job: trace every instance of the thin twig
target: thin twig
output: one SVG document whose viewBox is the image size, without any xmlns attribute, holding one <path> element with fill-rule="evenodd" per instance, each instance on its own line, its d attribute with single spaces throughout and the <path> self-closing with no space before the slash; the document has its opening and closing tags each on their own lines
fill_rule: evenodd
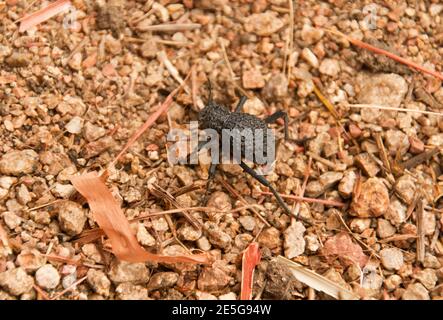
<svg viewBox="0 0 443 320">
<path fill-rule="evenodd" d="M 315 198 L 304 197 L 293 195 L 280 194 L 281 197 L 284 198 L 297 201 L 303 201 L 311 203 L 318 203 L 331 206 L 342 207 L 345 205 L 344 203 L 332 200 L 317 199 Z M 259 193 L 265 195 L 274 195 L 270 192 L 263 192 L 263 191 Z"/>
<path fill-rule="evenodd" d="M 288 87 L 291 79 L 291 72 L 292 72 L 291 68 L 292 66 L 290 62 L 293 51 L 294 37 L 294 9 L 293 0 L 288 0 L 289 2 L 289 8 L 290 12 L 289 13 L 290 25 L 289 40 L 289 44 L 288 48 L 289 50 L 287 64 L 287 77 Z M 286 57 L 285 60 L 286 62 Z"/>
<path fill-rule="evenodd" d="M 379 259 L 380 259 L 380 256 L 376 253 L 374 249 L 373 249 L 359 238 L 356 234 L 353 233 L 344 220 L 342 216 L 338 210 L 334 210 L 334 213 L 338 218 L 344 227 L 345 227 L 349 234 L 351 234 L 354 239 L 370 251 L 373 255 Z"/>
<path fill-rule="evenodd" d="M 391 169 L 387 154 L 386 150 L 384 146 L 382 138 L 380 133 L 376 132 L 378 133 L 375 133 L 375 138 L 377 146 L 379 150 L 380 156 L 386 170 L 390 173 L 392 172 Z"/>
<path fill-rule="evenodd" d="M 66 59 L 62 60 L 62 65 L 65 66 L 66 66 L 69 61 L 76 53 L 81 51 L 81 50 L 89 41 L 89 37 L 86 37 L 82 39 L 77 45 L 70 53 Z"/>
<path fill-rule="evenodd" d="M 84 277 L 73 283 L 68 287 L 64 290 L 59 293 L 52 298 L 51 299 L 51 300 L 55 300 L 57 299 L 67 292 L 71 290 L 75 289 L 75 287 L 87 279 L 87 276 Z"/>
<path fill-rule="evenodd" d="M 166 53 L 164 52 L 166 51 L 159 51 L 157 55 L 158 59 L 162 62 L 168 71 L 171 76 L 181 85 L 184 85 L 184 90 L 189 94 L 190 92 L 188 87 L 184 83 L 184 81 L 180 75 L 178 71 L 172 63 L 168 58 Z M 191 73 L 192 75 L 192 70 Z"/>
<path fill-rule="evenodd" d="M 413 234 L 403 234 L 401 235 L 396 235 L 386 238 L 380 240 L 377 242 L 384 244 L 382 243 L 386 243 L 396 241 L 402 241 L 417 238 L 417 235 Z"/>
<path fill-rule="evenodd" d="M 308 181 L 310 175 L 312 162 L 312 157 L 309 157 L 308 165 L 305 171 L 304 175 L 304 179 L 303 184 L 301 188 L 299 193 L 299 197 L 303 199 L 304 195 Z M 293 212 L 294 216 L 296 217 L 298 216 L 301 204 L 300 201 L 297 201 L 296 205 Z"/>
<path fill-rule="evenodd" d="M 233 81 L 234 83 L 237 78 L 232 68 L 229 60 L 227 54 L 223 41 L 220 39 L 219 43 L 222 50 L 223 57 L 227 66 L 228 69 L 231 76 L 232 81 Z"/>
<path fill-rule="evenodd" d="M 37 285 L 35 284 L 33 284 L 33 288 L 42 296 L 43 300 L 50 300 L 50 299 L 47 293 Z"/>
<path fill-rule="evenodd" d="M 428 151 L 422 153 L 400 164 L 401 169 L 409 169 L 413 168 L 422 163 L 427 161 L 433 157 L 435 155 L 440 152 L 440 147 L 436 147 Z"/>
<path fill-rule="evenodd" d="M 419 113 L 432 115 L 439 116 L 443 116 L 443 113 L 441 113 L 429 111 L 414 109 L 399 108 L 393 107 L 389 107 L 371 104 L 346 104 L 343 106 L 352 108 L 369 109 L 376 109 L 392 111 L 410 112 L 415 113 Z"/>
<path fill-rule="evenodd" d="M 417 247 L 416 251 L 417 255 L 417 261 L 423 263 L 425 256 L 425 242 L 424 221 L 424 206 L 423 201 L 424 200 L 420 199 L 417 204 L 417 215 L 416 220 L 417 218 Z"/>
<path fill-rule="evenodd" d="M 137 29 L 141 31 L 159 31 L 170 32 L 183 31 L 199 29 L 201 26 L 201 24 L 193 23 L 185 23 L 177 24 L 179 23 L 175 24 L 163 24 L 147 26 L 137 26 Z"/>
<path fill-rule="evenodd" d="M 341 171 L 341 168 L 336 164 L 329 160 L 325 159 L 318 155 L 312 152 L 308 151 L 306 154 L 311 157 L 315 160 L 320 162 L 329 167 L 335 171 Z"/>
<path fill-rule="evenodd" d="M 248 205 L 250 204 L 245 200 L 241 194 L 240 194 L 222 178 L 219 179 L 219 180 L 226 189 L 243 203 L 243 204 Z M 259 212 L 252 207 L 250 210 L 265 224 L 269 227 L 271 227 L 271 225 L 265 218 L 261 216 Z"/>
<path fill-rule="evenodd" d="M 173 97 L 182 89 L 185 82 L 188 78 L 190 74 L 188 75 L 182 84 L 171 92 L 159 108 L 150 116 L 148 118 L 142 126 L 138 128 L 136 132 L 134 133 L 120 152 L 112 162 L 111 161 L 110 167 L 113 167 L 132 145 L 150 126 L 152 126 L 161 114 L 168 110 L 173 101 Z M 105 172 L 104 174 L 106 174 L 106 170 Z"/>
<path fill-rule="evenodd" d="M 435 71 L 427 69 L 422 66 L 418 64 L 401 57 L 393 53 L 379 48 L 371 45 L 360 40 L 352 38 L 338 31 L 329 29 L 323 29 L 326 31 L 335 35 L 338 35 L 344 38 L 351 43 L 361 48 L 366 49 L 375 53 L 383 55 L 388 57 L 396 61 L 406 65 L 410 67 L 431 75 L 443 81 L 443 75 Z"/>
<path fill-rule="evenodd" d="M 58 199 L 53 201 L 52 201 L 48 203 L 44 204 L 31 208 L 24 210 L 27 212 L 35 211 L 36 210 L 52 205 L 61 201 L 64 201 L 59 199 Z"/>
</svg>

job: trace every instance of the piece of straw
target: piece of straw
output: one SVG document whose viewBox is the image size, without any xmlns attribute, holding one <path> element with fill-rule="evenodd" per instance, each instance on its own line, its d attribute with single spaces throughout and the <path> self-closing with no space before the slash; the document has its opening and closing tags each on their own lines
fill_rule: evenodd
<svg viewBox="0 0 443 320">
<path fill-rule="evenodd" d="M 54 16 L 67 10 L 72 6 L 70 0 L 58 0 L 43 8 L 20 19 L 21 23 L 20 22 L 19 32 L 24 32 L 37 25 L 53 17 Z"/>
</svg>

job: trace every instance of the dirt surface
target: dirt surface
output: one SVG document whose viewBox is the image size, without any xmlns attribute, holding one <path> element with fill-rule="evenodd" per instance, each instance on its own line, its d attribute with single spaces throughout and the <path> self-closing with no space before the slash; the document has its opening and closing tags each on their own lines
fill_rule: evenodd
<svg viewBox="0 0 443 320">
<path fill-rule="evenodd" d="M 363 299 L 443 299 L 443 178 L 442 169 L 443 123 L 441 113 L 443 90 L 440 80 L 350 44 L 347 40 L 325 30 L 332 29 L 389 51 L 432 70 L 443 72 L 443 5 L 438 1 L 376 1 L 375 25 L 367 26 L 367 1 L 298 1 L 268 0 L 103 1 L 71 0 L 77 16 L 68 24 L 64 12 L 24 32 L 19 32 L 19 19 L 48 5 L 47 1 L 6 0 L 0 4 L 0 299 L 238 299 L 241 287 L 242 253 L 251 242 L 258 242 L 263 257 L 254 274 L 253 299 L 332 299 L 299 280 L 272 258 L 281 255 L 329 279 Z M 233 109 L 241 94 L 249 96 L 243 111 L 263 118 L 280 109 L 289 114 L 289 141 L 283 141 L 283 123 L 272 124 L 279 140 L 275 170 L 267 177 L 281 194 L 326 200 L 321 202 L 285 200 L 296 215 L 287 215 L 263 186 L 235 165 L 222 165 L 209 191 L 208 210 L 189 212 L 202 227 L 199 231 L 180 213 L 152 217 L 131 223 L 138 242 L 149 252 L 172 255 L 206 252 L 215 260 L 212 265 L 119 262 L 112 254 L 106 236 L 90 242 L 86 233 L 97 226 L 87 203 L 81 200 L 70 182 L 70 176 L 108 167 L 131 135 L 195 67 L 195 73 L 186 90 L 177 95 L 170 109 L 125 154 L 105 181 L 130 221 L 144 213 L 200 206 L 208 176 L 208 165 L 171 165 L 168 161 L 166 136 L 171 128 L 185 128 L 208 99 L 207 78 L 211 78 L 214 100 Z M 349 103 L 436 112 L 436 114 L 350 107 Z M 327 110 L 314 92 L 316 87 L 332 104 L 337 114 Z M 293 141 L 306 138 L 302 144 Z"/>
</svg>

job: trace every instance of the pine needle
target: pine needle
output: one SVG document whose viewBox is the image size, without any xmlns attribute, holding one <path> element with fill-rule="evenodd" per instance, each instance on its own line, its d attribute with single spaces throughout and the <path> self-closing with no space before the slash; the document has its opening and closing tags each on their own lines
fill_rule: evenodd
<svg viewBox="0 0 443 320">
<path fill-rule="evenodd" d="M 330 206 L 343 207 L 344 203 L 332 200 L 328 200 L 312 198 L 304 197 L 293 195 L 280 194 L 281 197 L 284 198 L 297 201 L 302 201 L 310 203 L 318 203 Z M 260 192 L 260 194 L 267 195 L 272 195 L 272 193 L 270 192 Z"/>
<path fill-rule="evenodd" d="M 386 56 L 400 63 L 404 64 L 409 67 L 415 69 L 433 76 L 443 81 L 443 75 L 438 72 L 431 70 L 427 69 L 424 67 L 407 59 L 401 57 L 393 53 L 379 48 L 371 45 L 360 40 L 355 39 L 348 36 L 339 31 L 328 29 L 324 29 L 325 31 L 335 35 L 341 36 L 354 45 L 372 52 Z"/>
<path fill-rule="evenodd" d="M 428 111 L 416 109 L 409 109 L 403 108 L 389 107 L 371 104 L 345 104 L 344 106 L 352 108 L 369 109 L 377 109 L 391 111 L 409 112 L 414 113 L 419 113 L 432 115 L 439 116 L 443 116 L 443 113 Z"/>
<path fill-rule="evenodd" d="M 339 116 L 336 110 L 332 104 L 322 93 L 315 85 L 314 88 L 314 92 L 323 104 L 333 116 L 337 121 L 339 118 Z"/>
</svg>

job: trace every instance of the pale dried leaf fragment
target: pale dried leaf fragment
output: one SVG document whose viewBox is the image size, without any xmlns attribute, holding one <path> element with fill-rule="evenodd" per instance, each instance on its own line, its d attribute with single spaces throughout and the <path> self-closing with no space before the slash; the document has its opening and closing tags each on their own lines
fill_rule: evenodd
<svg viewBox="0 0 443 320">
<path fill-rule="evenodd" d="M 22 18 L 19 30 L 19 32 L 24 32 L 37 25 L 51 18 L 56 15 L 69 9 L 72 5 L 70 0 L 59 0 L 52 3 L 44 8 L 37 11 Z"/>
<path fill-rule="evenodd" d="M 312 271 L 297 263 L 287 259 L 279 255 L 275 260 L 283 264 L 288 267 L 296 279 L 301 282 L 309 286 L 318 291 L 321 291 L 337 299 L 352 300 L 359 299 L 359 297 L 354 293 L 345 288 L 342 287 L 330 280 Z"/>
</svg>

